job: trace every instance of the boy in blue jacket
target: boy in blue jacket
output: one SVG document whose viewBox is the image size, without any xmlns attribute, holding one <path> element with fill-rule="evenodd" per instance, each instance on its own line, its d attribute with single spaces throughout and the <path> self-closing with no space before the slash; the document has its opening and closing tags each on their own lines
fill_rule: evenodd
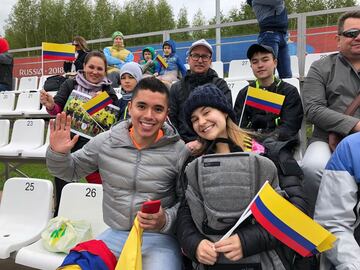
<svg viewBox="0 0 360 270">
<path fill-rule="evenodd" d="M 158 78 L 159 79 L 161 80 L 169 86 L 175 81 L 177 81 L 186 74 L 186 69 L 183 62 L 180 58 L 176 53 L 176 45 L 174 41 L 170 39 L 170 40 L 165 41 L 163 44 L 163 55 L 165 60 L 168 65 L 167 68 L 161 67 Z"/>
</svg>

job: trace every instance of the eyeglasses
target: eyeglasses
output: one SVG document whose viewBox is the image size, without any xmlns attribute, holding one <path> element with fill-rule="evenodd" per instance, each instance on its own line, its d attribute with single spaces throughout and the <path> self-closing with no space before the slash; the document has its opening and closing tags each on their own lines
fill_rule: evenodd
<svg viewBox="0 0 360 270">
<path fill-rule="evenodd" d="M 351 30 L 344 31 L 339 35 L 341 35 L 348 38 L 356 38 L 360 33 L 360 29 L 349 29 Z"/>
<path fill-rule="evenodd" d="M 211 59 L 211 55 L 205 55 L 207 54 L 202 55 L 198 54 L 190 54 L 191 59 L 195 61 L 197 61 L 201 58 L 205 63 L 205 61 L 209 61 Z"/>
</svg>

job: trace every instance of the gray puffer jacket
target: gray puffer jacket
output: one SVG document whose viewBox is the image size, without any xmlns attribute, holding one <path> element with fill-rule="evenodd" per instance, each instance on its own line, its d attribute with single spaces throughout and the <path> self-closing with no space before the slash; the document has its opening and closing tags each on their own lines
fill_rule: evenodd
<svg viewBox="0 0 360 270">
<path fill-rule="evenodd" d="M 129 135 L 129 128 L 131 124 L 131 119 L 115 125 L 108 131 L 98 135 L 87 143 L 83 148 L 72 154 L 64 154 L 56 153 L 49 148 L 46 155 L 47 165 L 51 174 L 67 181 L 74 181 L 98 169 L 103 182 L 103 208 L 104 222 L 113 229 L 122 230 L 130 230 L 137 212 L 144 201 L 160 199 L 166 215 L 166 223 L 161 232 L 170 233 L 175 222 L 178 205 L 178 196 L 180 189 L 178 183 L 178 176 L 183 164 L 189 153 L 179 135 L 167 124 L 163 125 L 164 136 L 150 147 L 139 150 L 134 146 Z"/>
</svg>

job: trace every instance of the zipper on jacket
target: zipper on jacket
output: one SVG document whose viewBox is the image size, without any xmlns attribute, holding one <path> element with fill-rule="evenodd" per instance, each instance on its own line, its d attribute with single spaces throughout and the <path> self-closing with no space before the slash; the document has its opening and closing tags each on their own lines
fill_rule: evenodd
<svg viewBox="0 0 360 270">
<path fill-rule="evenodd" d="M 135 169 L 133 183 L 134 194 L 133 192 L 131 203 L 130 206 L 130 211 L 129 228 L 131 229 L 133 225 L 133 223 L 135 216 L 131 216 L 133 215 L 134 207 L 134 203 L 135 197 L 137 193 L 137 189 L 136 185 L 138 172 L 138 168 L 141 158 L 141 150 L 138 150 L 137 153 L 136 165 L 134 169 Z"/>
</svg>

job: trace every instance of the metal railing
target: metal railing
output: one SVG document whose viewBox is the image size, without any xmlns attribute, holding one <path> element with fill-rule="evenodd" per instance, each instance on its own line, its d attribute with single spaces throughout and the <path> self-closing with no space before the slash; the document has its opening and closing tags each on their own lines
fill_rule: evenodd
<svg viewBox="0 0 360 270">
<path fill-rule="evenodd" d="M 306 43 L 307 37 L 313 34 L 306 34 L 307 26 L 307 22 L 309 17 L 334 14 L 349 11 L 360 8 L 358 5 L 354 7 L 350 7 L 310 12 L 289 15 L 289 20 L 296 20 L 297 32 L 296 36 L 297 42 L 297 54 L 299 61 L 299 68 L 301 79 L 304 75 L 305 60 L 306 50 Z M 127 40 L 132 39 L 137 39 L 156 36 L 162 36 L 163 41 L 167 40 L 174 34 L 191 32 L 204 30 L 217 29 L 223 29 L 227 27 L 233 27 L 251 25 L 257 24 L 257 20 L 248 20 L 201 26 L 177 29 L 172 29 L 152 32 L 127 35 L 123 38 Z M 216 42 L 211 45 L 216 46 L 216 61 L 221 61 L 221 47 L 231 42 L 223 43 L 221 41 L 221 31 L 216 31 Z M 36 47 L 16 49 L 10 50 L 11 53 L 15 53 L 37 51 L 41 51 L 41 45 Z M 103 39 L 87 40 L 88 44 L 95 44 L 99 43 L 110 42 L 112 38 L 101 38 Z M 241 43 L 244 41 L 233 42 L 236 43 Z M 323 34 L 327 34 L 330 32 L 324 32 Z M 330 33 L 336 34 L 336 31 Z M 256 42 L 255 38 L 253 41 Z"/>
</svg>

